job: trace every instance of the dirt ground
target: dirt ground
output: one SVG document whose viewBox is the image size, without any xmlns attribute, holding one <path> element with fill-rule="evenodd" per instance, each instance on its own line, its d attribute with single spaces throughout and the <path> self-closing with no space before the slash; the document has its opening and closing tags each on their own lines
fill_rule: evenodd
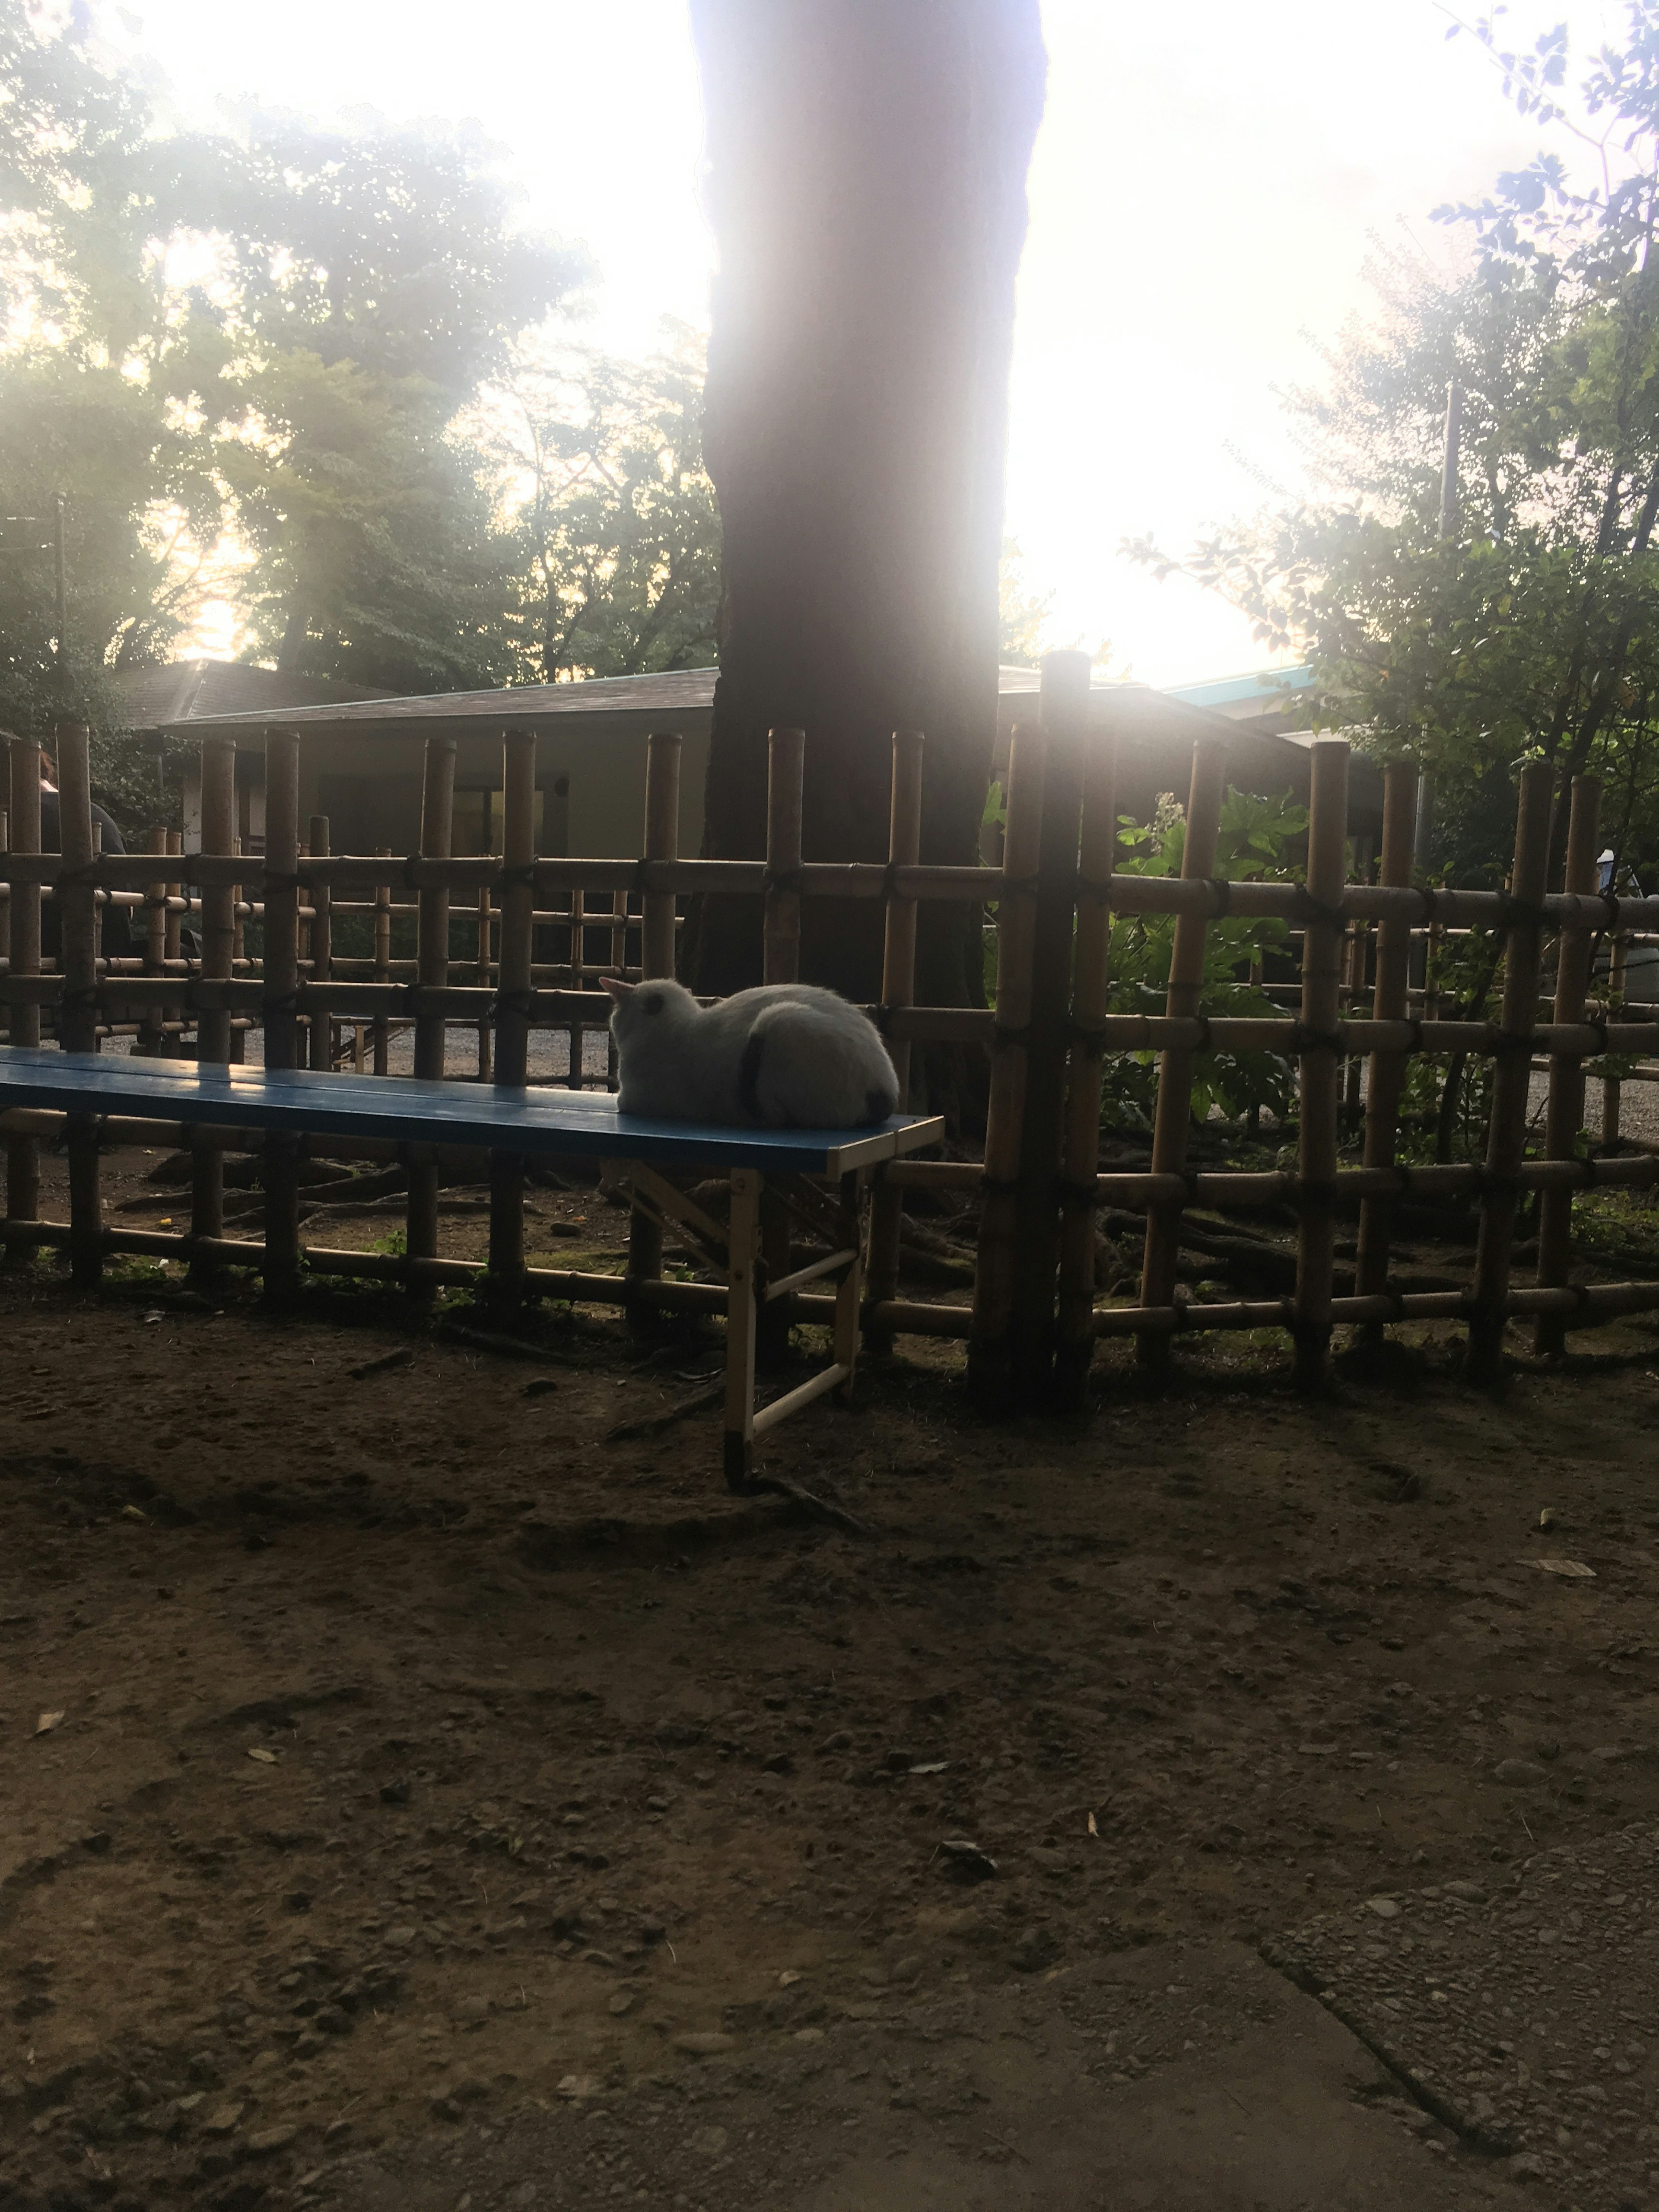
<svg viewBox="0 0 1659 2212">
<path fill-rule="evenodd" d="M 1224 2053 L 1246 2070 L 1330 2023 L 1255 1948 L 1306 1921 L 1659 1820 L 1659 1637 L 1654 1630 L 1659 1335 L 1651 1319 L 1587 1335 L 1565 1371 L 1518 1370 L 1496 1397 L 1472 1393 L 1432 1336 L 1313 1403 L 1291 1397 L 1271 1346 L 1182 1349 L 1169 1395 L 1142 1398 L 1125 1351 L 1103 1355 L 1089 1423 L 986 1425 L 964 1402 L 955 1347 L 915 1344 L 767 1440 L 770 1466 L 871 1525 L 866 1537 L 720 1488 L 716 1412 L 641 1430 L 718 1370 L 719 1335 L 695 1325 L 641 1342 L 617 1320 L 546 1316 L 541 1361 L 498 1358 L 375 1296 L 318 1291 L 296 1315 L 267 1316 L 246 1286 L 201 1299 L 138 1267 L 85 1304 L 46 1265 L 0 1290 L 0 2208 L 414 2207 L 623 2202 L 732 2209 L 1073 2203 L 1033 2183 L 1040 2142 L 1096 2098 L 1132 2116 L 1154 2078 L 1201 2092 Z M 1501 2160 L 1334 2057 L 1328 2085 L 1383 2134 L 1352 2172 L 1176 2202 L 1431 2207 L 1510 2195 Z M 538 1193 L 531 1242 L 568 1265 L 620 1254 L 623 1216 L 580 1189 Z M 155 1155 L 109 1161 L 112 1219 L 167 1217 Z M 477 1249 L 483 1224 L 466 1192 L 448 1200 L 450 1249 Z M 316 1240 L 374 1242 L 398 1215 L 312 1223 Z M 945 2162 L 902 2179 L 926 2125 Z"/>
</svg>

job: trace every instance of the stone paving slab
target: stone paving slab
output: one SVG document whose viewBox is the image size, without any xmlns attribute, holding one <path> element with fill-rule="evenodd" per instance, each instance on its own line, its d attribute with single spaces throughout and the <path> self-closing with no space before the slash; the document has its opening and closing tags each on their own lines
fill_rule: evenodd
<svg viewBox="0 0 1659 2212">
<path fill-rule="evenodd" d="M 1534 2184 L 1540 2201 L 1590 2212 L 1632 2212 L 1659 2203 L 1659 1833 L 1642 1826 L 1598 1841 L 1538 1853 L 1512 1870 L 1381 1898 L 1318 1919 L 1263 1948 L 1265 1955 L 1362 2039 L 1466 2144 L 1504 2161 L 1516 2179 Z"/>
</svg>

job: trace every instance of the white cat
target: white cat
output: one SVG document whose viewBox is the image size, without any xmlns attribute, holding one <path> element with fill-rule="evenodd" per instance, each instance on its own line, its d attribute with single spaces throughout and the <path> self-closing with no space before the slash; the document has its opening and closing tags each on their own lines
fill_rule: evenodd
<svg viewBox="0 0 1659 2212">
<path fill-rule="evenodd" d="M 704 1009 L 684 986 L 663 979 L 635 985 L 605 976 L 601 981 L 616 1002 L 611 1021 L 620 1071 L 619 1109 L 623 1114 L 740 1126 L 850 1128 L 884 1121 L 897 1107 L 897 1078 L 879 1034 L 863 1012 L 830 990 L 805 984 L 748 988 Z"/>
</svg>

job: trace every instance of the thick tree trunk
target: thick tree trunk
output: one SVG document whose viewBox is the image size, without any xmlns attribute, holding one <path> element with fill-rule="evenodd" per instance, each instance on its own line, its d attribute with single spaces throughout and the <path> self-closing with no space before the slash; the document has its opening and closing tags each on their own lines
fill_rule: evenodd
<svg viewBox="0 0 1659 2212">
<path fill-rule="evenodd" d="M 705 854 L 751 859 L 764 854 L 768 727 L 805 729 L 805 859 L 885 858 L 892 732 L 907 726 L 926 733 L 923 860 L 973 861 L 996 726 L 997 584 L 1014 280 L 1026 224 L 1025 175 L 1043 97 L 1045 62 L 1035 0 L 692 0 L 707 116 L 708 204 L 720 248 L 706 398 L 705 454 L 720 499 L 724 544 L 720 665 L 706 796 Z M 879 992 L 881 914 L 874 903 L 808 901 L 803 918 L 802 974 L 863 1000 Z M 725 992 L 761 979 L 757 902 L 710 900 L 694 927 L 688 964 L 699 988 Z M 961 908 L 932 908 L 920 917 L 917 997 L 924 1002 L 961 1003 L 971 965 Z"/>
</svg>

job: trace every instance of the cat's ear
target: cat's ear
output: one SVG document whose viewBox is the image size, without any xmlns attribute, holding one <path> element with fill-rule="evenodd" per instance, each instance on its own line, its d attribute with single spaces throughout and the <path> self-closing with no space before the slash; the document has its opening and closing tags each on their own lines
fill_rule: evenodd
<svg viewBox="0 0 1659 2212">
<path fill-rule="evenodd" d="M 603 988 L 619 1004 L 633 994 L 637 987 L 634 984 L 613 976 L 603 975 L 599 979 Z"/>
</svg>

